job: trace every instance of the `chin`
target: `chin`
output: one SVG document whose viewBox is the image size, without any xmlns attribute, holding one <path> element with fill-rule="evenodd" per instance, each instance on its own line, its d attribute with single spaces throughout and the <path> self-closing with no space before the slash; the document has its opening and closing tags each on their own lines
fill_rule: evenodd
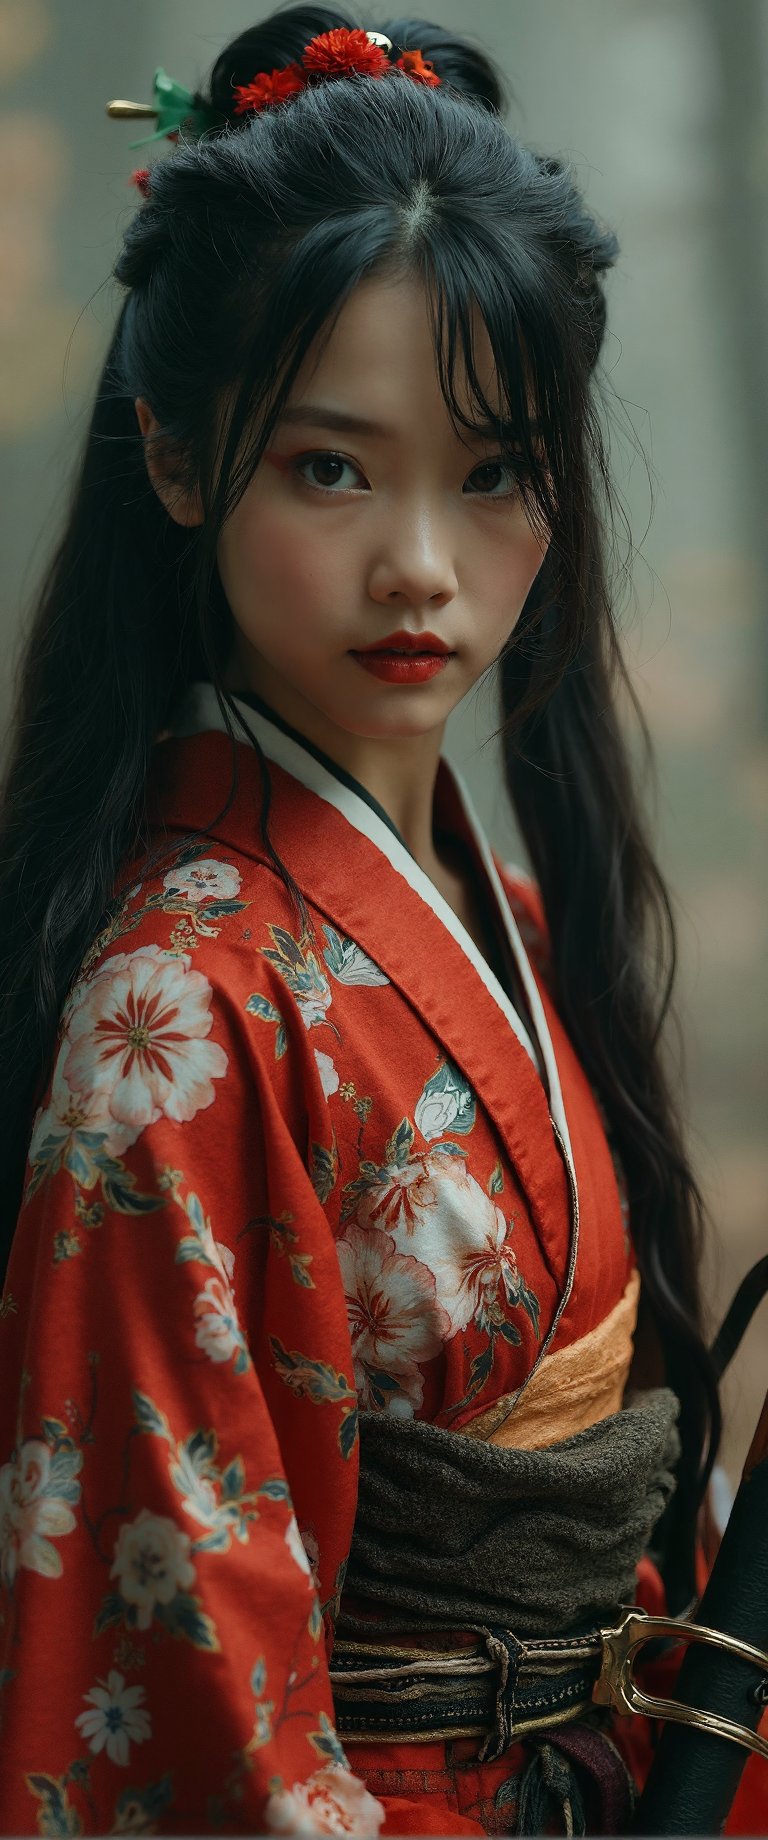
<svg viewBox="0 0 768 1840">
<path fill-rule="evenodd" d="M 351 717 L 339 721 L 346 731 L 360 738 L 374 741 L 409 740 L 430 732 L 445 722 L 450 711 L 424 709 L 419 712 L 392 711 L 388 718 L 362 720 Z"/>
</svg>

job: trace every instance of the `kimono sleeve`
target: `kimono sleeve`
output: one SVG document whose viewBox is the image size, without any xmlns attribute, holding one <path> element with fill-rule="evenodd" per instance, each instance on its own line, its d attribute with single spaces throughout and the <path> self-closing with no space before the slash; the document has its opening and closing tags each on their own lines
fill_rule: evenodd
<svg viewBox="0 0 768 1840">
<path fill-rule="evenodd" d="M 145 923 L 129 943 L 92 963 L 65 1010 L 52 1080 L 34 1120 L 26 1184 L 0 1317 L 0 1831 L 50 1834 L 241 1831 L 378 1831 L 384 1812 L 349 1769 L 335 1733 L 316 1554 L 299 1536 L 291 1477 L 300 1475 L 292 1439 L 314 1435 L 323 1492 L 316 1525 L 335 1572 L 354 1510 L 354 1395 L 341 1326 L 343 1311 L 333 1240 L 293 1138 L 284 1124 L 275 1169 L 263 1111 L 277 1102 L 256 1048 L 271 1038 L 247 1013 L 248 986 L 223 950 L 169 951 L 164 932 Z M 289 1384 L 281 1386 L 268 1361 L 274 1343 L 286 1354 Z M 274 1393 L 286 1401 L 280 1428 L 267 1399 L 269 1375 Z M 321 1522 L 329 1501 L 339 1517 L 336 1531 Z M 283 1245 L 289 1219 L 294 1274 Z M 313 1826 L 315 1802 L 332 1826 Z M 320 1326 L 303 1328 L 314 1302 Z"/>
</svg>

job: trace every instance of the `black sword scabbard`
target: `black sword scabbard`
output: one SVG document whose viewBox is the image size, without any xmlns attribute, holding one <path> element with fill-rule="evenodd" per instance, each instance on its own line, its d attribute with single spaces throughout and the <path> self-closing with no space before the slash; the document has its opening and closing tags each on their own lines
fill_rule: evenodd
<svg viewBox="0 0 768 1840">
<path fill-rule="evenodd" d="M 749 1659 L 717 1643 L 692 1641 L 685 1654 L 676 1683 L 676 1704 L 695 1716 L 692 1723 L 679 1723 L 680 1713 L 670 1708 L 633 1822 L 635 1835 L 714 1835 L 721 1834 L 751 1748 L 760 1746 L 760 1766 L 768 1772 L 768 1745 L 754 1736 L 768 1701 L 768 1396 L 745 1466 L 741 1482 L 695 1621 L 753 1651 Z M 721 1734 L 726 1723 L 741 1733 L 740 1739 Z"/>
</svg>

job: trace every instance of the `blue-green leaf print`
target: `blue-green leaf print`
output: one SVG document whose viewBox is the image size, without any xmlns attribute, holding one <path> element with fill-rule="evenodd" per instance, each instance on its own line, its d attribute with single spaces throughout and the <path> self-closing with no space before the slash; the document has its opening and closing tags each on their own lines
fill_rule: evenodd
<svg viewBox="0 0 768 1840">
<path fill-rule="evenodd" d="M 327 1364 L 296 1351 L 286 1350 L 277 1337 L 269 1336 L 275 1369 L 281 1379 L 297 1397 L 307 1397 L 315 1403 L 327 1402 L 342 1404 L 342 1414 L 337 1436 L 341 1454 L 347 1460 L 355 1446 L 357 1434 L 357 1397 L 343 1373 L 338 1372 Z"/>
<path fill-rule="evenodd" d="M 101 1173 L 102 1192 L 107 1205 L 117 1212 L 135 1215 L 145 1215 L 165 1206 L 166 1198 L 137 1192 L 135 1187 L 136 1177 L 121 1161 L 102 1152 L 94 1155 L 94 1161 Z"/>
<path fill-rule="evenodd" d="M 38 1832 L 50 1840 L 54 1840 L 58 1837 L 80 1836 L 83 1832 L 82 1821 L 69 1802 L 64 1778 L 56 1779 L 43 1773 L 31 1773 L 26 1775 L 26 1782 L 31 1792 L 41 1803 L 37 1818 Z"/>
<path fill-rule="evenodd" d="M 231 1543 L 231 1534 L 234 1530 L 224 1525 L 215 1528 L 212 1532 L 193 1541 L 190 1548 L 191 1553 L 207 1552 L 223 1553 L 229 1551 Z"/>
<path fill-rule="evenodd" d="M 137 1619 L 137 1609 L 135 1605 L 128 1605 L 118 1592 L 108 1592 L 103 1599 L 96 1616 L 94 1626 L 94 1637 L 108 1628 L 119 1624 L 124 1621 L 129 1626 L 135 1626 Z"/>
<path fill-rule="evenodd" d="M 319 1715 L 320 1721 L 320 1731 L 307 1734 L 308 1741 L 320 1756 L 329 1758 L 333 1762 L 345 1769 L 349 1768 L 347 1758 L 333 1726 L 325 1713 L 321 1711 Z"/>
<path fill-rule="evenodd" d="M 490 1336 L 486 1348 L 474 1358 L 471 1367 L 468 1387 L 463 1399 L 460 1403 L 464 1405 L 472 1401 L 485 1384 L 492 1370 L 494 1355 L 494 1338 Z"/>
<path fill-rule="evenodd" d="M 266 1021 L 277 1023 L 275 1042 L 275 1058 L 280 1059 L 286 1053 L 287 1041 L 286 1028 L 280 1011 L 262 993 L 256 992 L 250 995 L 245 1004 L 246 1011 L 257 1016 Z"/>
<path fill-rule="evenodd" d="M 238 1455 L 223 1469 L 221 1477 L 221 1496 L 223 1502 L 240 1499 L 245 1490 L 245 1470 L 242 1457 Z"/>
<path fill-rule="evenodd" d="M 293 1281 L 305 1289 L 316 1289 L 315 1284 L 307 1268 L 312 1261 L 313 1254 L 291 1254 L 287 1260 Z"/>
<path fill-rule="evenodd" d="M 406 1116 L 399 1124 L 387 1143 L 385 1149 L 385 1163 L 389 1165 L 395 1164 L 400 1169 L 407 1164 L 414 1139 L 414 1127 Z"/>
<path fill-rule="evenodd" d="M 426 1083 L 416 1104 L 414 1115 L 416 1126 L 427 1142 L 451 1132 L 456 1135 L 465 1135 L 473 1129 L 476 1116 L 476 1102 L 471 1089 L 464 1077 L 450 1061 L 442 1061 L 437 1070 Z"/>
<path fill-rule="evenodd" d="M 269 1479 L 260 1485 L 257 1494 L 273 1501 L 290 1503 L 290 1493 L 287 1481 L 279 1477 Z"/>
<path fill-rule="evenodd" d="M 390 981 L 386 975 L 355 942 L 341 935 L 331 925 L 323 924 L 328 944 L 323 954 L 324 960 L 336 981 L 348 986 L 374 987 L 388 985 Z"/>
<path fill-rule="evenodd" d="M 536 1295 L 522 1282 L 521 1284 L 519 1301 L 529 1317 L 538 1339 L 540 1333 L 539 1303 Z"/>
<path fill-rule="evenodd" d="M 211 1428 L 207 1430 L 199 1427 L 178 1445 L 180 1456 L 186 1458 L 193 1472 L 199 1475 L 208 1475 L 216 1459 L 218 1448 L 218 1434 Z"/>
<path fill-rule="evenodd" d="M 349 1458 L 354 1449 L 358 1433 L 358 1410 L 355 1406 L 346 1408 L 339 1428 L 338 1439 L 340 1451 L 345 1460 Z"/>
<path fill-rule="evenodd" d="M 384 1410 L 388 1404 L 388 1395 L 391 1397 L 402 1391 L 401 1381 L 379 1370 L 369 1369 L 366 1370 L 373 1405 Z"/>
<path fill-rule="evenodd" d="M 87 1131 L 72 1125 L 62 1132 L 55 1131 L 47 1134 L 32 1156 L 32 1174 L 24 1190 L 23 1205 L 27 1204 L 45 1180 L 50 1180 L 61 1168 L 65 1168 L 79 1188 L 90 1190 L 100 1181 L 105 1201 L 118 1212 L 137 1215 L 150 1213 L 165 1205 L 164 1198 L 136 1192 L 135 1179 L 120 1159 L 111 1156 L 102 1149 L 108 1133 Z"/>
<path fill-rule="evenodd" d="M 250 903 L 234 899 L 223 899 L 212 901 L 206 900 L 199 910 L 205 919 L 218 918 L 237 913 L 243 910 Z"/>
<path fill-rule="evenodd" d="M 81 1485 L 76 1479 L 82 1467 L 83 1461 L 82 1453 L 76 1447 L 70 1438 L 56 1445 L 50 1459 L 45 1494 L 73 1504 L 79 1503 L 81 1492 Z"/>
<path fill-rule="evenodd" d="M 201 1608 L 198 1600 L 186 1592 L 180 1591 L 168 1603 L 156 1602 L 154 1609 L 155 1618 L 175 1637 L 188 1640 L 197 1649 L 218 1652 L 220 1647 L 215 1626 L 212 1620 Z"/>
<path fill-rule="evenodd" d="M 135 1389 L 132 1394 L 132 1399 L 137 1429 L 142 1432 L 161 1437 L 170 1443 L 173 1442 L 170 1426 L 166 1417 L 149 1397 Z"/>
<path fill-rule="evenodd" d="M 338 1155 L 335 1140 L 329 1149 L 314 1142 L 310 1145 L 310 1162 L 309 1171 L 311 1182 L 321 1204 L 326 1202 L 336 1183 L 338 1171 Z"/>
<path fill-rule="evenodd" d="M 200 843 L 194 843 L 181 847 L 173 859 L 173 867 L 177 869 L 186 867 L 195 862 L 201 857 L 207 855 L 210 846 L 207 840 Z"/>
<path fill-rule="evenodd" d="M 40 1420 L 44 1439 L 55 1448 L 60 1442 L 72 1446 L 71 1434 L 67 1426 L 58 1418 L 45 1416 Z"/>
<path fill-rule="evenodd" d="M 498 1194 L 503 1192 L 504 1182 L 500 1161 L 497 1161 L 491 1173 L 488 1183 L 488 1191 L 489 1195 Z"/>
<path fill-rule="evenodd" d="M 123 1790 L 117 1799 L 115 1807 L 115 1819 L 112 1829 L 112 1833 L 152 1833 L 158 1816 L 174 1801 L 171 1773 L 166 1773 L 162 1778 L 141 1788 L 130 1787 Z"/>
<path fill-rule="evenodd" d="M 284 928 L 270 924 L 269 930 L 274 942 L 272 948 L 262 948 L 262 955 L 275 966 L 291 991 L 298 998 L 307 997 L 322 990 L 326 981 L 313 951 L 309 949 L 305 952 L 301 944 Z"/>
<path fill-rule="evenodd" d="M 276 1336 L 269 1337 L 275 1367 L 279 1376 L 297 1396 L 310 1398 L 314 1403 L 329 1402 L 335 1403 L 356 1397 L 350 1388 L 346 1376 L 322 1361 L 308 1357 L 300 1351 L 286 1350 Z"/>
</svg>

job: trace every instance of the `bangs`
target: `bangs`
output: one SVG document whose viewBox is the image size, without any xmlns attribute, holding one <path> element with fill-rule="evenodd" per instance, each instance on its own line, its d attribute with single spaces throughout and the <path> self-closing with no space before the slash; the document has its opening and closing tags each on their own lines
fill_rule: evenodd
<svg viewBox="0 0 768 1840">
<path fill-rule="evenodd" d="M 441 390 L 455 433 L 498 443 L 517 475 L 526 512 L 538 535 L 553 533 L 563 517 L 568 469 L 563 428 L 570 425 L 573 403 L 563 401 L 559 381 L 562 375 L 551 323 L 537 326 L 529 302 L 515 303 L 509 274 L 494 275 L 489 250 L 479 259 L 468 237 L 461 262 L 452 259 L 454 252 L 443 247 L 430 251 L 425 277 L 430 305 L 436 365 Z M 486 329 L 494 365 L 492 398 L 484 389 L 479 376 L 477 344 L 480 325 Z"/>
</svg>

